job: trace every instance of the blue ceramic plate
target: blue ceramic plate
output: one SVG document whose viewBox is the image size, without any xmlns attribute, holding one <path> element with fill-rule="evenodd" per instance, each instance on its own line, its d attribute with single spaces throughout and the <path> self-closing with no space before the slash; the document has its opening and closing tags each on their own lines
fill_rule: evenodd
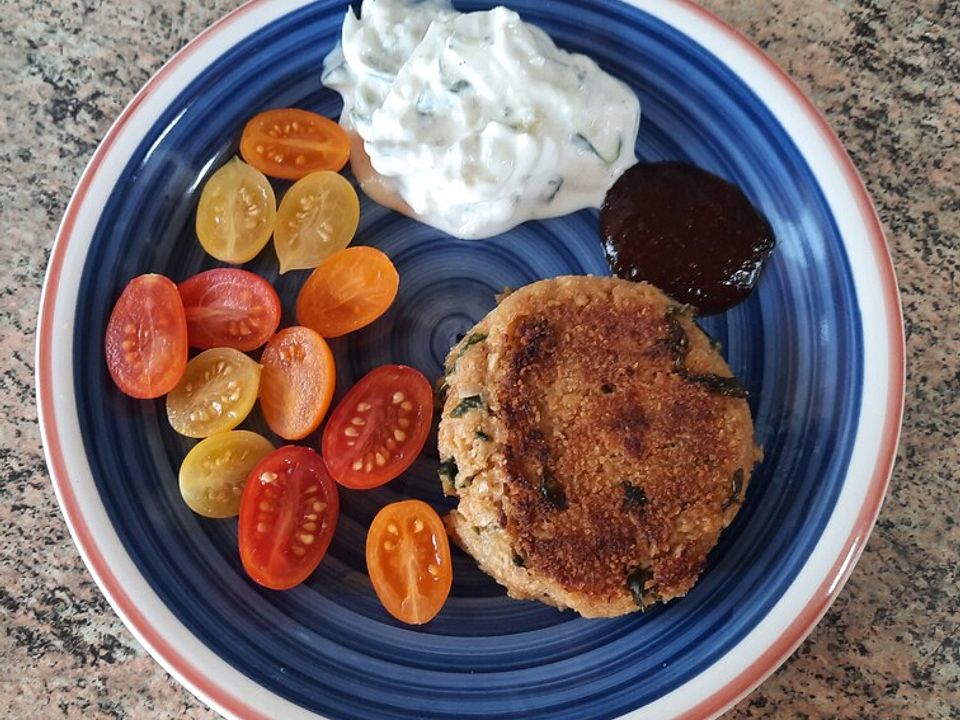
<svg viewBox="0 0 960 720">
<path fill-rule="evenodd" d="M 192 514 L 178 496 L 177 469 L 192 443 L 169 429 L 162 401 L 135 401 L 117 392 L 106 371 L 101 342 L 111 307 L 127 281 L 144 272 L 164 273 L 176 281 L 217 264 L 202 252 L 192 230 L 198 192 L 207 177 L 235 153 L 244 121 L 265 107 L 300 106 L 337 117 L 340 99 L 320 83 L 321 59 L 336 43 L 346 4 L 332 1 L 253 0 L 202 34 L 153 78 L 113 126 L 77 187 L 51 257 L 41 314 L 38 350 L 38 398 L 50 470 L 67 522 L 94 577 L 130 629 L 171 673 L 222 714 L 241 718 L 491 718 L 708 717 L 718 714 L 760 682 L 797 646 L 833 600 L 862 548 L 881 503 L 895 451 L 903 392 L 903 347 L 898 297 L 883 237 L 861 183 L 835 138 L 789 80 L 745 39 L 685 0 L 627 3 L 598 0 L 518 0 L 511 5 L 567 49 L 588 54 L 635 89 L 644 111 L 636 151 L 641 159 L 690 161 L 738 184 L 771 221 L 780 243 L 755 295 L 730 312 L 703 322 L 725 349 L 731 366 L 748 388 L 764 457 L 737 520 L 723 535 L 698 586 L 683 600 L 617 620 L 591 621 L 532 602 L 513 601 L 463 554 L 456 555 L 454 591 L 439 617 L 423 628 L 402 627 L 383 611 L 364 572 L 364 532 L 379 506 L 404 497 L 419 497 L 443 510 L 434 442 L 403 478 L 372 492 L 343 491 L 341 521 L 326 560 L 302 586 L 283 594 L 258 588 L 245 577 L 238 558 L 235 521 L 210 521 Z M 494 305 L 494 292 L 562 273 L 606 273 L 594 210 L 525 225 L 490 241 L 458 241 L 364 200 L 356 243 L 378 246 L 393 259 L 402 277 L 399 298 L 387 315 L 358 333 L 334 341 L 339 393 L 379 363 L 403 362 L 437 377 L 446 349 Z M 288 324 L 305 271 L 279 276 L 270 246 L 247 267 L 276 282 Z M 484 2 L 461 2 L 460 10 L 490 7 Z M 266 432 L 256 416 L 245 426 Z"/>
</svg>

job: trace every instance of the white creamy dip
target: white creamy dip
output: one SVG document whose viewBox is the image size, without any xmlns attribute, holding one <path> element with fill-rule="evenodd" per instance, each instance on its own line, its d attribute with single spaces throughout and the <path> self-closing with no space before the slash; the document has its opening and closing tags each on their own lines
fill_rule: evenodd
<svg viewBox="0 0 960 720">
<path fill-rule="evenodd" d="M 608 188 L 636 159 L 633 151 L 641 113 L 637 97 L 628 86 L 603 72 L 591 58 L 558 49 L 548 35 L 504 7 L 467 14 L 456 12 L 446 0 L 364 0 L 359 19 L 349 9 L 343 23 L 341 44 L 325 58 L 323 82 L 343 95 L 341 122 L 352 138 L 351 166 L 367 196 L 459 238 L 479 238 L 493 236 L 529 219 L 555 217 L 587 207 L 599 207 Z"/>
</svg>

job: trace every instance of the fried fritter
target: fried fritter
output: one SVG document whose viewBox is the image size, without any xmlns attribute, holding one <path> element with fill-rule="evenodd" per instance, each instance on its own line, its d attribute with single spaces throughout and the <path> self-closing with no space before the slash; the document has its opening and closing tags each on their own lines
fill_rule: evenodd
<svg viewBox="0 0 960 720">
<path fill-rule="evenodd" d="M 695 324 L 690 313 L 651 285 L 604 277 L 572 276 L 536 282 L 509 295 L 452 349 L 447 359 L 447 392 L 438 436 L 444 492 L 459 496 L 459 506 L 446 518 L 450 536 L 516 599 L 535 599 L 591 617 L 614 617 L 683 595 L 694 585 L 720 533 L 736 515 L 760 453 L 753 439 L 753 426 L 744 391 L 706 334 Z"/>
</svg>

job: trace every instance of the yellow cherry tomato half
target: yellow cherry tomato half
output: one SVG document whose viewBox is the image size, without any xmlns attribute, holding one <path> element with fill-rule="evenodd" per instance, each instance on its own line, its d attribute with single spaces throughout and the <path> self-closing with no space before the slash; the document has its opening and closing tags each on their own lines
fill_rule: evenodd
<svg viewBox="0 0 960 720">
<path fill-rule="evenodd" d="M 333 254 L 347 246 L 353 238 L 358 226 L 360 208 L 357 193 L 347 179 L 335 172 L 319 171 L 306 176 L 295 183 L 282 198 L 277 214 L 274 243 L 280 266 L 280 274 L 295 269 L 310 269 L 318 266 Z"/>
<path fill-rule="evenodd" d="M 167 411 L 169 422 L 175 431 L 188 437 L 201 438 L 232 429 L 241 423 L 250 412 L 256 401 L 260 383 L 261 366 L 243 353 L 231 348 L 215 348 L 201 353 L 189 362 L 179 383 L 167 396 Z"/>
<path fill-rule="evenodd" d="M 251 431 L 237 430 L 214 434 L 198 443 L 185 457 L 179 470 L 179 484 L 181 495 L 188 506 L 197 514 L 212 518 L 232 517 L 238 515 L 243 491 L 249 474 L 260 461 L 274 450 L 274 446 L 265 438 Z"/>
<path fill-rule="evenodd" d="M 221 261 L 239 264 L 253 259 L 265 246 L 274 230 L 276 218 L 276 198 L 271 185 L 263 174 L 238 158 L 234 158 L 212 175 L 203 188 L 197 211 L 196 230 L 199 241 L 206 252 Z"/>
</svg>

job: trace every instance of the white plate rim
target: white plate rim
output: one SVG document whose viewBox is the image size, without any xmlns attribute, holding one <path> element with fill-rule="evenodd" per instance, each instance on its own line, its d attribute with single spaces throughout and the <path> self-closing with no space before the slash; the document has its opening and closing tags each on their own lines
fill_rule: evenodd
<svg viewBox="0 0 960 720">
<path fill-rule="evenodd" d="M 836 136 L 792 80 L 755 45 L 715 16 L 687 0 L 627 0 L 702 45 L 744 81 L 785 128 L 821 186 L 849 256 L 864 336 L 864 387 L 857 432 L 847 477 L 820 540 L 790 587 L 757 626 L 712 666 L 671 692 L 625 716 L 631 718 L 714 718 L 753 690 L 795 650 L 834 601 L 860 555 L 880 510 L 896 455 L 903 409 L 905 371 L 903 321 L 895 275 L 881 225 L 860 177 Z M 128 628 L 169 673 L 224 717 L 249 719 L 281 716 L 293 720 L 319 717 L 248 679 L 201 643 L 162 603 L 125 551 L 101 503 L 83 447 L 75 401 L 72 371 L 73 321 L 84 258 L 103 207 L 122 170 L 160 112 L 197 76 L 234 44 L 273 21 L 312 2 L 308 0 L 250 0 L 200 34 L 165 64 L 124 109 L 101 143 L 84 172 L 65 213 L 52 250 L 43 289 L 38 326 L 36 385 L 41 434 L 54 488 L 72 536 L 95 581 Z"/>
</svg>

